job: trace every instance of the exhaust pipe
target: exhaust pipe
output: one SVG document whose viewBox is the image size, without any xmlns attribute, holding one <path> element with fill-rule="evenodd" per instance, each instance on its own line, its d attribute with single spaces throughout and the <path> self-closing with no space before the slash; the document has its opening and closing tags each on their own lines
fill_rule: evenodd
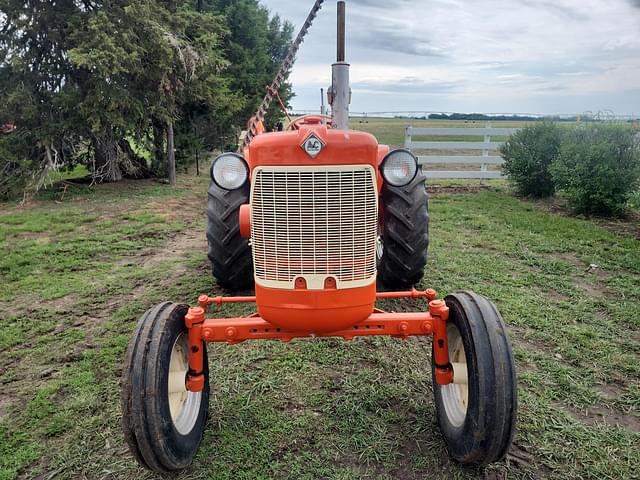
<svg viewBox="0 0 640 480">
<path fill-rule="evenodd" d="M 344 0 L 339 0 L 337 4 L 337 60 L 332 66 L 332 85 L 329 90 L 329 102 L 332 108 L 332 127 L 335 129 L 344 130 L 348 129 L 349 107 L 351 96 L 351 90 L 349 84 L 349 64 L 345 62 L 345 33 L 346 5 Z"/>
</svg>

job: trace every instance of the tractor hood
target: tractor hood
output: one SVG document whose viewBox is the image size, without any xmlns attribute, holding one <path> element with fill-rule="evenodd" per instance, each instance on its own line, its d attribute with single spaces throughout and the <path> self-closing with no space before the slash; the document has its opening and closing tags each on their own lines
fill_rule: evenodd
<svg viewBox="0 0 640 480">
<path fill-rule="evenodd" d="M 309 166 L 332 165 L 350 165 L 367 164 L 377 168 L 381 153 L 388 151 L 388 147 L 379 148 L 378 142 L 374 136 L 368 133 L 350 130 L 334 130 L 323 124 L 302 124 L 298 130 L 262 134 L 255 137 L 248 148 L 243 152 L 251 170 L 258 166 Z"/>
</svg>

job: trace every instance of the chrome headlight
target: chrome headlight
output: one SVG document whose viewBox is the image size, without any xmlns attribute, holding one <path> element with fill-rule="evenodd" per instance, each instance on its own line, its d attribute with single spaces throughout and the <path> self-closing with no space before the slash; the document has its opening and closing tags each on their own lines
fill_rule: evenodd
<svg viewBox="0 0 640 480">
<path fill-rule="evenodd" d="M 407 185 L 415 178 L 418 168 L 418 164 L 417 159 L 409 150 L 399 149 L 389 152 L 383 160 L 380 167 L 382 175 L 385 181 L 392 186 L 399 187 Z"/>
<path fill-rule="evenodd" d="M 233 190 L 241 187 L 247 181 L 249 172 L 248 167 L 242 156 L 235 153 L 223 153 L 214 160 L 211 167 L 211 179 L 219 186 L 227 190 Z"/>
</svg>

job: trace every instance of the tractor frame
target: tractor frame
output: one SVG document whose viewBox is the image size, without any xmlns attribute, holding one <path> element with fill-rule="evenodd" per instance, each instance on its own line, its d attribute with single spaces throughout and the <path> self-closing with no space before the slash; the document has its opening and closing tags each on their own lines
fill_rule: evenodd
<svg viewBox="0 0 640 480">
<path fill-rule="evenodd" d="M 435 379 L 438 384 L 445 385 L 454 382 L 454 370 L 449 361 L 449 357 L 446 324 L 449 310 L 444 301 L 437 299 L 437 293 L 433 288 L 418 292 L 415 288 L 409 291 L 395 292 L 376 292 L 376 299 L 397 299 L 404 298 L 428 301 L 427 311 L 411 313 L 391 313 L 377 309 L 364 321 L 344 330 L 316 333 L 305 330 L 287 330 L 272 324 L 260 317 L 257 313 L 247 317 L 225 318 L 206 318 L 206 312 L 209 306 L 216 305 L 220 307 L 227 303 L 255 303 L 256 298 L 252 296 L 225 297 L 221 296 L 211 297 L 205 294 L 198 297 L 198 307 L 190 307 L 185 318 L 189 344 L 188 359 L 190 372 L 187 376 L 186 385 L 189 391 L 198 392 L 203 389 L 205 381 L 203 370 L 204 361 L 203 342 L 217 342 L 231 345 L 250 340 L 277 340 L 288 342 L 295 338 L 314 337 L 341 337 L 346 340 L 367 336 L 389 336 L 401 339 L 406 339 L 411 336 L 432 336 L 434 343 Z"/>
</svg>

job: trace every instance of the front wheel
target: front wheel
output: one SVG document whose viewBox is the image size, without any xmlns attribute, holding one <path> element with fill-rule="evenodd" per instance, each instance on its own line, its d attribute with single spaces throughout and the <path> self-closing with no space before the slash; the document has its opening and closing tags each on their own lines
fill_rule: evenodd
<svg viewBox="0 0 640 480">
<path fill-rule="evenodd" d="M 439 385 L 433 380 L 437 419 L 451 457 L 464 464 L 482 465 L 501 460 L 506 454 L 514 437 L 517 409 L 516 380 L 514 362 L 505 326 L 497 309 L 488 299 L 472 292 L 460 292 L 446 297 L 445 301 L 449 309 L 449 318 L 447 322 L 447 333 L 449 357 L 455 380 L 449 385 Z"/>
<path fill-rule="evenodd" d="M 207 353 L 204 345 L 204 365 L 205 387 L 201 392 L 191 392 L 186 389 L 185 382 L 188 371 L 188 339 L 184 319 L 189 306 L 164 302 L 147 311 L 139 321 L 128 348 L 122 374 L 122 424 L 125 437 L 131 452 L 141 465 L 156 472 L 165 473 L 181 469 L 189 465 L 200 444 L 207 418 L 209 391 Z"/>
</svg>

